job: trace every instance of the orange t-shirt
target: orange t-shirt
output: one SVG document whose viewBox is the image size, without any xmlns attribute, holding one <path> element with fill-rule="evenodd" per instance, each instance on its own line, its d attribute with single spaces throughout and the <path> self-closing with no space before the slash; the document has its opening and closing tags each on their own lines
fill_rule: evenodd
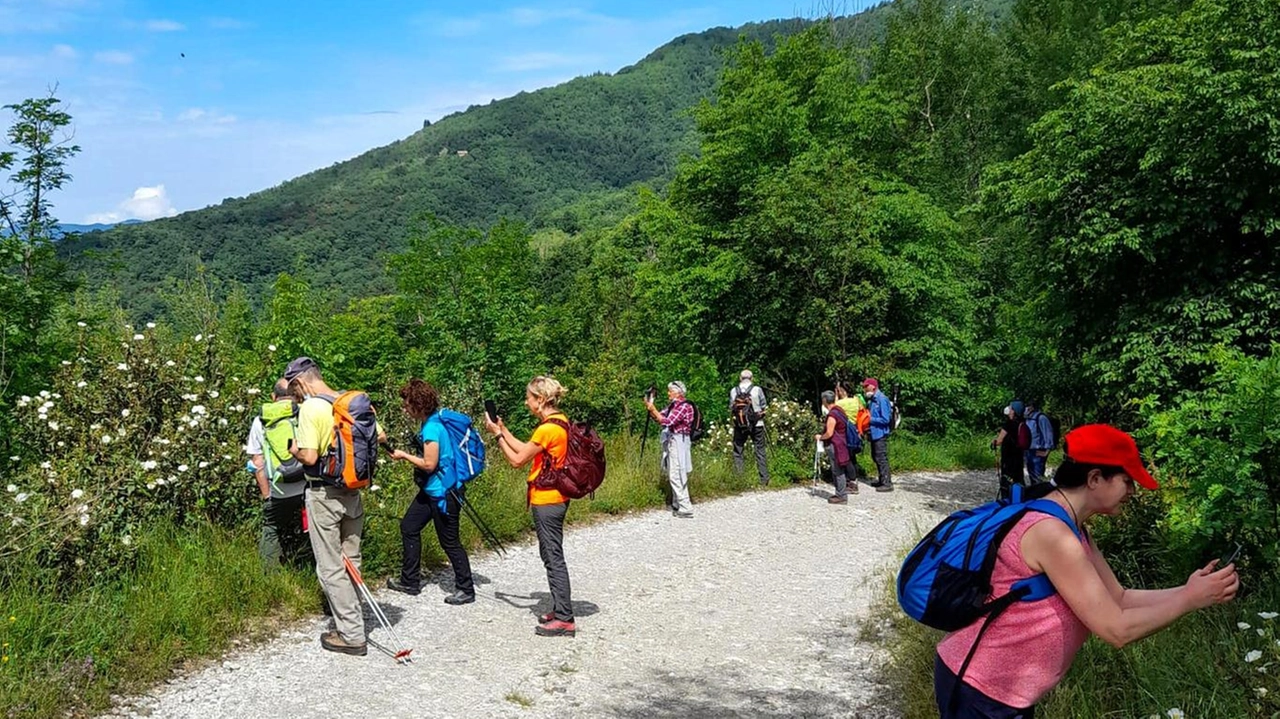
<svg viewBox="0 0 1280 719">
<path fill-rule="evenodd" d="M 566 458 L 568 446 L 568 434 L 562 427 L 545 421 L 535 429 L 530 441 L 539 445 L 551 455 L 554 467 L 562 467 Z M 528 478 L 529 490 L 529 504 L 534 505 L 550 505 L 569 501 L 557 489 L 541 489 L 534 486 L 535 481 L 542 471 L 545 455 L 540 451 L 534 458 Z M 556 418 L 568 422 L 567 416 L 562 413 L 554 413 L 547 419 Z"/>
</svg>

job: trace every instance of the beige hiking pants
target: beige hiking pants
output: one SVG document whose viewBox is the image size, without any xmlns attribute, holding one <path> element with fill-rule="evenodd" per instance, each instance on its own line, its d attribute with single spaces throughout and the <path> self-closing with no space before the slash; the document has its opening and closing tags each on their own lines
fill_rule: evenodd
<svg viewBox="0 0 1280 719">
<path fill-rule="evenodd" d="M 331 487 L 306 489 L 306 504 L 309 522 L 309 535 L 316 561 L 316 570 L 320 584 L 330 603 L 336 630 L 348 644 L 366 644 L 363 615 L 357 590 L 342 561 L 344 553 L 359 570 L 361 563 L 360 543 L 363 525 L 363 506 L 360 491 Z"/>
</svg>

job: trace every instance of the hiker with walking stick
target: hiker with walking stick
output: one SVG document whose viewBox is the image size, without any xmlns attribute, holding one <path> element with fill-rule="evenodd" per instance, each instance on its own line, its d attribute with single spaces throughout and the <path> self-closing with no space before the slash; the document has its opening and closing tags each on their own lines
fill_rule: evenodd
<svg viewBox="0 0 1280 719">
<path fill-rule="evenodd" d="M 414 482 L 419 488 L 400 522 L 403 555 L 400 577 L 388 579 L 387 589 L 417 596 L 421 590 L 421 534 L 427 523 L 433 523 L 438 541 L 454 571 L 455 591 L 443 600 L 450 605 L 464 605 L 475 601 L 474 584 L 468 555 L 459 538 L 459 526 L 465 489 L 446 468 L 453 468 L 454 455 L 458 450 L 439 417 L 440 404 L 438 392 L 431 384 L 413 377 L 399 391 L 404 412 L 421 424 L 415 441 L 416 451 L 412 453 L 397 449 L 391 451 L 391 459 L 410 463 L 413 467 Z"/>
</svg>

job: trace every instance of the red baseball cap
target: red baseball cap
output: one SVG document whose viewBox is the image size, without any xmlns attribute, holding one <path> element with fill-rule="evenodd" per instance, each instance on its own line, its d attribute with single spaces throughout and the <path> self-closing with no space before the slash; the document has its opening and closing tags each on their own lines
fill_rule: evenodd
<svg viewBox="0 0 1280 719">
<path fill-rule="evenodd" d="M 862 386 L 865 387 L 869 386 L 877 390 L 879 389 L 879 384 L 877 379 L 873 378 L 867 378 L 862 382 Z"/>
<path fill-rule="evenodd" d="M 1157 483 L 1145 467 L 1135 441 L 1130 435 L 1112 426 L 1103 424 L 1089 424 L 1077 428 L 1067 433 L 1064 438 L 1067 456 L 1076 462 L 1116 466 L 1120 467 L 1141 486 L 1148 489 L 1158 489 Z"/>
</svg>

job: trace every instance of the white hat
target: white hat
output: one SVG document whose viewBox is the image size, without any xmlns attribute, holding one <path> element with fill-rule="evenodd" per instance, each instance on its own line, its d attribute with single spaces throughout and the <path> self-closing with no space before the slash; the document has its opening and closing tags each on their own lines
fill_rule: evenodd
<svg viewBox="0 0 1280 719">
<path fill-rule="evenodd" d="M 740 380 L 752 380 L 753 376 L 752 372 L 748 369 L 744 369 L 740 374 Z"/>
</svg>

